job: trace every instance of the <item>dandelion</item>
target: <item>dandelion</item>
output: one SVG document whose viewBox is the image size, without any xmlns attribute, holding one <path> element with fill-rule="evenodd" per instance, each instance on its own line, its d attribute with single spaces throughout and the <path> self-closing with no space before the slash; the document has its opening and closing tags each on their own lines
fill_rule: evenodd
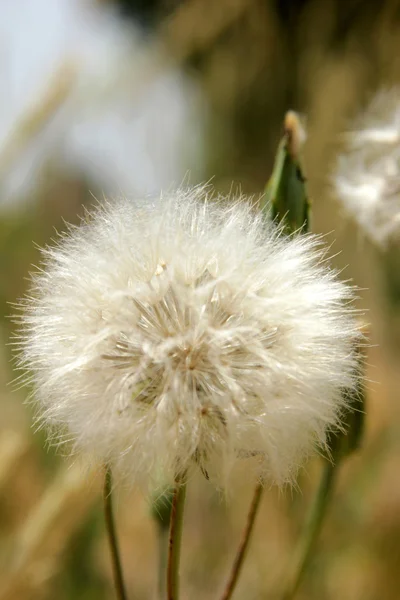
<svg viewBox="0 0 400 600">
<path fill-rule="evenodd" d="M 392 242 L 399 239 L 400 229 L 400 103 L 397 89 L 379 93 L 358 120 L 355 131 L 348 134 L 348 147 L 345 153 L 339 157 L 337 167 L 333 178 L 336 194 L 344 209 L 356 222 L 367 237 L 375 244 L 382 248 L 386 247 Z"/>
<path fill-rule="evenodd" d="M 345 402 L 343 390 L 356 384 L 356 358 L 352 348 L 358 335 L 351 302 L 353 293 L 327 265 L 320 238 L 310 235 L 285 237 L 242 197 L 233 203 L 224 197 L 210 201 L 206 187 L 180 190 L 153 201 L 134 202 L 124 199 L 98 207 L 78 226 L 61 235 L 57 245 L 44 249 L 44 265 L 34 276 L 30 295 L 23 303 L 20 364 L 30 372 L 40 422 L 50 426 L 55 443 L 72 442 L 73 448 L 111 466 L 114 472 L 140 484 L 155 485 L 161 472 L 165 482 L 173 484 L 175 477 L 196 467 L 223 488 L 236 461 L 249 459 L 259 475 L 279 484 L 292 480 L 307 456 L 325 441 L 327 427 L 338 423 Z"/>
</svg>

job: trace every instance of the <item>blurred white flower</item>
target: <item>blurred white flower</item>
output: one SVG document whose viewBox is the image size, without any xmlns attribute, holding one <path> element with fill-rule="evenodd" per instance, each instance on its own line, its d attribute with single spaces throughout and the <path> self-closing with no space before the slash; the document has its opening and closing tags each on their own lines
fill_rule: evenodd
<svg viewBox="0 0 400 600">
<path fill-rule="evenodd" d="M 337 196 L 346 212 L 354 219 L 367 237 L 384 249 L 389 243 L 399 239 L 400 233 L 400 102 L 399 89 L 379 93 L 355 123 L 355 130 L 347 134 L 348 148 L 339 158 L 334 175 L 334 183 Z"/>
<path fill-rule="evenodd" d="M 327 267 L 319 238 L 311 235 L 286 238 L 241 198 L 231 205 L 225 199 L 210 202 L 205 188 L 195 188 L 150 201 L 133 203 L 123 199 L 95 210 L 79 227 L 71 227 L 55 246 L 44 250 L 44 266 L 34 277 L 30 296 L 23 303 L 20 364 L 31 372 L 39 421 L 54 427 L 54 442 L 73 441 L 76 450 L 85 450 L 97 461 L 110 463 L 131 481 L 147 484 L 162 472 L 167 483 L 196 464 L 222 487 L 235 461 L 252 456 L 258 473 L 279 484 L 291 480 L 309 453 L 325 442 L 326 428 L 338 422 L 345 401 L 342 391 L 355 385 L 357 361 L 352 347 L 358 335 L 351 302 L 354 293 Z"/>
<path fill-rule="evenodd" d="M 166 61 L 160 49 L 154 42 L 145 40 L 139 30 L 121 20 L 110 6 L 90 0 L 14 0 L 0 0 L 0 69 L 2 84 L 0 107 L 0 204 L 6 204 L 31 194 L 40 180 L 44 165 L 51 163 L 61 170 L 86 178 L 91 186 L 108 194 L 133 194 L 158 193 L 161 188 L 179 184 L 190 168 L 195 179 L 201 176 L 202 132 L 206 112 L 199 89 L 191 79 L 176 68 L 163 66 Z"/>
</svg>

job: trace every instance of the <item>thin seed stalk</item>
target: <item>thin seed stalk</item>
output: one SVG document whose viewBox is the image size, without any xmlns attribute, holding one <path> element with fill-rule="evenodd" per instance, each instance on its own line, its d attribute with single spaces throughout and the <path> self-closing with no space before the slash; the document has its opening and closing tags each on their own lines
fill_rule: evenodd
<svg viewBox="0 0 400 600">
<path fill-rule="evenodd" d="M 173 489 L 168 487 L 160 494 L 159 492 L 153 496 L 151 503 L 151 514 L 156 528 L 158 549 L 158 580 L 157 584 L 158 592 L 158 599 L 165 600 L 167 596 L 166 582 L 169 535 Z"/>
<path fill-rule="evenodd" d="M 300 538 L 288 579 L 288 584 L 282 596 L 282 600 L 292 600 L 295 596 L 309 565 L 314 549 L 329 503 L 334 487 L 335 478 L 337 467 L 331 462 L 326 459 L 323 469 L 320 481 L 309 515 L 308 519 Z"/>
<path fill-rule="evenodd" d="M 245 528 L 243 532 L 241 541 L 233 564 L 231 572 L 220 600 L 228 600 L 231 598 L 236 586 L 247 552 L 256 517 L 259 508 L 263 490 L 263 482 L 260 481 L 256 486 L 248 514 Z"/>
<path fill-rule="evenodd" d="M 169 534 L 169 530 L 161 525 L 158 525 L 158 596 L 160 600 L 165 600 L 167 592 L 166 585 L 166 578 L 167 568 L 168 554 Z"/>
<path fill-rule="evenodd" d="M 179 600 L 179 578 L 180 558 L 183 523 L 184 508 L 186 496 L 186 484 L 183 478 L 177 478 L 172 500 L 171 511 L 168 553 L 167 572 L 167 596 L 168 600 Z"/>
<path fill-rule="evenodd" d="M 112 476 L 111 469 L 107 466 L 105 474 L 103 494 L 105 522 L 108 541 L 110 550 L 112 565 L 114 584 L 117 600 L 127 600 L 127 595 L 124 581 L 116 530 L 113 514 L 112 495 Z"/>
</svg>

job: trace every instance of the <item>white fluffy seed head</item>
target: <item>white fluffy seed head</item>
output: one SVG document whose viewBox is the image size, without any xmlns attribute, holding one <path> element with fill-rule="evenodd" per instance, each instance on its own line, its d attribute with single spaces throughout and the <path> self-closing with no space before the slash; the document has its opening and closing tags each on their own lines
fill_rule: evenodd
<svg viewBox="0 0 400 600">
<path fill-rule="evenodd" d="M 204 187 L 165 196 L 152 203 L 120 200 L 98 208 L 78 227 L 72 227 L 55 246 L 44 250 L 44 267 L 34 276 L 31 295 L 23 303 L 20 364 L 31 372 L 39 420 L 54 427 L 56 442 L 72 440 L 75 448 L 89 453 L 95 460 L 108 463 L 133 483 L 156 483 L 161 473 L 165 483 L 196 465 L 222 488 L 236 460 L 248 460 L 262 475 L 279 484 L 290 481 L 308 454 L 325 441 L 326 428 L 338 423 L 344 403 L 342 391 L 354 386 L 357 373 L 354 346 L 358 333 L 351 306 L 352 292 L 326 265 L 320 240 L 313 235 L 282 238 L 276 229 L 241 198 L 233 204 L 224 199 L 210 202 Z"/>
<path fill-rule="evenodd" d="M 400 242 L 400 112 L 399 89 L 395 90 L 380 92 L 356 121 L 354 130 L 347 135 L 348 146 L 345 152 L 339 157 L 333 179 L 336 194 L 345 211 L 355 221 L 366 236 L 375 244 L 384 249 L 391 243 Z"/>
</svg>

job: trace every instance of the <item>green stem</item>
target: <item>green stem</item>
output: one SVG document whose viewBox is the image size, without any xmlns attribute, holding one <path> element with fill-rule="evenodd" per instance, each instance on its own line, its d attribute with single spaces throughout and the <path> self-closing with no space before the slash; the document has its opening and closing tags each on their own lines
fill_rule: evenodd
<svg viewBox="0 0 400 600">
<path fill-rule="evenodd" d="M 171 511 L 169 539 L 167 571 L 167 596 L 168 600 L 178 600 L 179 596 L 179 569 L 184 509 L 186 494 L 186 485 L 183 478 L 177 478 L 172 500 Z"/>
<path fill-rule="evenodd" d="M 151 503 L 151 512 L 157 531 L 158 555 L 158 596 L 160 600 L 165 600 L 167 592 L 166 583 L 168 547 L 169 533 L 169 528 L 171 517 L 171 510 L 173 494 L 173 489 L 167 488 L 160 494 L 159 490 L 152 498 Z"/>
<path fill-rule="evenodd" d="M 122 567 L 119 550 L 115 525 L 113 514 L 112 497 L 112 476 L 111 469 L 107 466 L 105 474 L 103 494 L 104 504 L 104 511 L 106 528 L 112 563 L 113 576 L 116 595 L 118 600 L 127 600 L 127 595 L 123 577 Z"/>
<path fill-rule="evenodd" d="M 263 483 L 259 482 L 256 486 L 250 507 L 245 528 L 243 532 L 241 541 L 234 562 L 230 575 L 220 600 L 228 600 L 231 598 L 236 586 L 244 561 L 248 549 L 249 543 L 254 526 L 263 491 Z"/>
<path fill-rule="evenodd" d="M 168 549 L 169 532 L 169 528 L 162 525 L 163 524 L 158 524 L 158 551 L 159 555 L 158 566 L 158 592 L 160 600 L 165 600 L 167 592 L 166 585 L 166 581 Z"/>
<path fill-rule="evenodd" d="M 325 460 L 320 482 L 309 515 L 307 523 L 303 531 L 295 554 L 293 563 L 285 592 L 282 596 L 282 600 L 292 600 L 294 597 L 299 587 L 310 562 L 317 538 L 320 532 L 322 525 L 334 487 L 335 477 L 337 468 L 332 462 Z"/>
</svg>

